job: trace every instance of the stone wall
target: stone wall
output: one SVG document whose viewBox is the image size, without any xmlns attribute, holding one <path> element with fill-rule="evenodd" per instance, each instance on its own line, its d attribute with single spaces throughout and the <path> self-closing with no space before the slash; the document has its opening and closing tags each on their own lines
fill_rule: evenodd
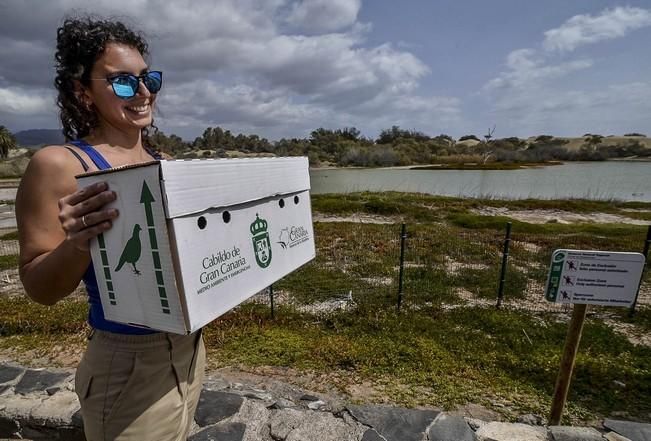
<svg viewBox="0 0 651 441">
<path fill-rule="evenodd" d="M 532 441 L 543 440 L 566 441 L 589 441 L 618 440 L 651 441 L 651 425 L 647 424 L 608 420 L 604 421 L 604 430 L 561 426 L 549 427 L 542 426 L 542 417 L 529 416 L 523 420 L 533 424 L 491 422 L 449 414 L 435 409 L 412 409 L 374 405 L 353 405 L 309 394 L 289 385 L 280 393 L 264 388 L 231 382 L 217 375 L 207 377 L 201 396 L 190 441 L 390 441 Z M 0 364 L 0 438 L 64 441 L 85 441 L 77 397 L 73 390 L 74 370 L 32 369 L 10 364 Z"/>
</svg>

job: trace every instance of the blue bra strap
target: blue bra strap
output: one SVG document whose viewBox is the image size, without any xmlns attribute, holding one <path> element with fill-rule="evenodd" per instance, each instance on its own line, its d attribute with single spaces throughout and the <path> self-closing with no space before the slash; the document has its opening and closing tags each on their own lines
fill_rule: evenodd
<svg viewBox="0 0 651 441">
<path fill-rule="evenodd" d="M 111 168 L 111 166 L 97 150 L 85 141 L 81 139 L 70 141 L 69 143 L 76 146 L 86 153 L 96 166 L 100 170 Z M 162 156 L 157 152 L 153 151 L 146 147 L 144 147 L 147 153 L 153 158 L 157 160 L 161 160 Z"/>
<path fill-rule="evenodd" d="M 111 168 L 111 166 L 104 158 L 100 153 L 89 144 L 83 140 L 79 139 L 78 140 L 70 141 L 69 143 L 74 145 L 79 148 L 86 153 L 96 166 L 100 170 Z"/>
</svg>

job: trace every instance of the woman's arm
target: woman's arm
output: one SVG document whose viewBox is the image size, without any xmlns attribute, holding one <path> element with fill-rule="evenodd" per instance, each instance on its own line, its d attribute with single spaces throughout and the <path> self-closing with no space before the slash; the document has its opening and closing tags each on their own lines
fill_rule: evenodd
<svg viewBox="0 0 651 441">
<path fill-rule="evenodd" d="M 73 292 L 80 282 L 90 262 L 88 240 L 111 227 L 111 220 L 117 216 L 117 211 L 102 209 L 105 204 L 115 199 L 115 194 L 108 189 L 104 182 L 77 190 L 75 175 L 84 172 L 80 164 L 66 149 L 59 147 L 47 147 L 40 150 L 32 157 L 23 177 L 16 198 L 16 211 L 20 248 L 20 276 L 27 294 L 38 303 L 51 305 Z M 82 216 L 85 216 L 87 227 L 82 224 Z"/>
</svg>

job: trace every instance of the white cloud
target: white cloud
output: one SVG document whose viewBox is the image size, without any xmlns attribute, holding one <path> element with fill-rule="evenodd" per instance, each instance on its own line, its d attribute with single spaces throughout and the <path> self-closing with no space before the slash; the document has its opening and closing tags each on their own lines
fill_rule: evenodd
<svg viewBox="0 0 651 441">
<path fill-rule="evenodd" d="M 540 56 L 534 49 L 519 49 L 512 52 L 508 55 L 506 64 L 509 70 L 501 73 L 495 78 L 491 80 L 484 86 L 483 90 L 491 92 L 503 92 L 515 89 L 522 89 L 541 86 L 545 82 L 564 77 L 571 73 L 589 68 L 593 65 L 593 61 L 588 59 L 582 59 L 563 62 L 556 64 L 546 64 L 548 60 Z"/>
<path fill-rule="evenodd" d="M 651 25 L 651 11 L 634 7 L 617 7 L 613 9 L 606 9 L 596 16 L 588 15 L 576 15 L 557 28 L 546 31 L 543 46 L 546 50 L 571 51 L 582 45 L 625 36 L 628 32 Z"/>
<path fill-rule="evenodd" d="M 425 97 L 418 94 L 420 83 L 430 72 L 430 68 L 411 52 L 390 44 L 369 45 L 365 42 L 372 25 L 357 21 L 362 0 L 206 0 L 163 2 L 148 0 L 98 0 L 93 3 L 93 13 L 117 17 L 133 27 L 144 30 L 151 45 L 151 65 L 165 72 L 165 85 L 160 97 L 161 115 L 156 119 L 159 126 L 194 127 L 200 132 L 208 125 L 229 125 L 258 132 L 264 136 L 299 136 L 318 126 L 355 125 L 374 136 L 380 121 L 412 127 L 422 121 L 427 127 L 459 118 L 460 101 L 452 97 Z M 6 0 L 9 26 L 0 30 L 2 65 L 0 69 L 0 87 L 23 87 L 36 83 L 51 83 L 53 76 L 52 65 L 55 30 L 64 14 L 78 8 L 81 13 L 88 4 L 82 0 L 52 0 L 47 2 L 44 17 L 21 0 Z M 33 106 L 35 101 L 28 100 L 22 106 Z M 32 66 L 27 75 L 23 73 L 27 64 Z"/>
<path fill-rule="evenodd" d="M 210 126 L 218 125 L 237 132 L 262 134 L 273 139 L 304 136 L 317 127 L 333 128 L 347 126 L 361 127 L 367 136 L 376 136 L 379 131 L 394 124 L 410 127 L 430 127 L 437 122 L 441 128 L 446 124 L 458 121 L 460 113 L 460 103 L 458 99 L 442 97 L 423 97 L 410 94 L 397 95 L 387 92 L 376 95 L 372 100 L 341 107 L 325 105 L 321 102 L 294 95 L 285 88 L 271 89 L 250 83 L 226 87 L 207 80 L 201 80 L 166 91 L 160 100 L 160 114 L 156 120 L 166 126 L 193 128 L 198 131 Z"/>
<path fill-rule="evenodd" d="M 549 133 L 574 135 L 586 132 L 613 133 L 619 128 L 627 128 L 631 130 L 649 125 L 645 117 L 651 110 L 651 83 L 641 82 L 602 84 L 594 84 L 581 78 L 591 78 L 589 71 L 596 65 L 593 60 L 569 53 L 584 45 L 623 36 L 635 29 L 651 24 L 651 12 L 644 9 L 625 7 L 606 10 L 595 16 L 587 15 L 574 16 L 557 28 L 547 31 L 539 49 L 529 48 L 515 50 L 506 55 L 505 70 L 482 87 L 483 96 L 490 99 L 491 113 L 501 127 L 517 135 L 530 135 L 534 133 Z"/>
<path fill-rule="evenodd" d="M 523 91 L 522 94 L 498 101 L 494 109 L 494 114 L 501 117 L 503 122 L 502 127 L 508 125 L 509 130 L 516 134 L 527 136 L 538 133 L 566 134 L 575 136 L 588 132 L 604 134 L 620 134 L 630 131 L 639 131 L 641 127 L 648 127 L 648 116 L 651 112 L 651 82 L 635 82 L 631 83 L 614 84 L 602 89 L 594 90 L 581 90 L 575 89 L 564 91 Z"/>
<path fill-rule="evenodd" d="M 338 31 L 346 28 L 352 25 L 356 22 L 358 13 L 361 7 L 361 0 L 301 0 L 292 4 L 290 12 L 285 20 L 291 27 L 308 34 Z"/>
<path fill-rule="evenodd" d="M 54 101 L 48 92 L 41 91 L 41 95 L 33 93 L 29 93 L 17 88 L 0 88 L 0 113 L 22 116 L 40 115 L 54 110 Z"/>
<path fill-rule="evenodd" d="M 318 110 L 308 105 L 294 103 L 283 90 L 265 91 L 245 84 L 241 84 L 229 87 L 221 86 L 211 81 L 201 80 L 189 84 L 176 87 L 173 91 L 166 93 L 161 101 L 161 110 L 164 115 L 174 112 L 174 118 L 189 121 L 196 121 L 203 125 L 233 124 L 240 125 L 246 124 L 258 127 L 265 127 L 283 123 L 290 125 L 295 124 L 306 118 L 313 119 L 319 115 Z"/>
</svg>

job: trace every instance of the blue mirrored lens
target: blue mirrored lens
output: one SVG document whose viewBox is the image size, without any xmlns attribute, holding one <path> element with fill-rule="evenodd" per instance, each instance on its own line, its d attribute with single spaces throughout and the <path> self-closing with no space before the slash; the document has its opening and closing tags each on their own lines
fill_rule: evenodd
<svg viewBox="0 0 651 441">
<path fill-rule="evenodd" d="M 146 87 L 150 93 L 157 93 L 161 89 L 162 83 L 162 73 L 158 71 L 149 72 L 143 76 L 143 82 Z"/>
<path fill-rule="evenodd" d="M 110 79 L 114 92 L 118 97 L 123 98 L 129 98 L 134 97 L 136 93 L 139 85 L 139 80 L 136 76 L 130 75 L 118 75 Z"/>
<path fill-rule="evenodd" d="M 117 83 L 113 83 L 112 85 L 115 93 L 118 97 L 123 98 L 130 98 L 136 95 L 133 89 L 130 85 L 121 84 Z"/>
</svg>

